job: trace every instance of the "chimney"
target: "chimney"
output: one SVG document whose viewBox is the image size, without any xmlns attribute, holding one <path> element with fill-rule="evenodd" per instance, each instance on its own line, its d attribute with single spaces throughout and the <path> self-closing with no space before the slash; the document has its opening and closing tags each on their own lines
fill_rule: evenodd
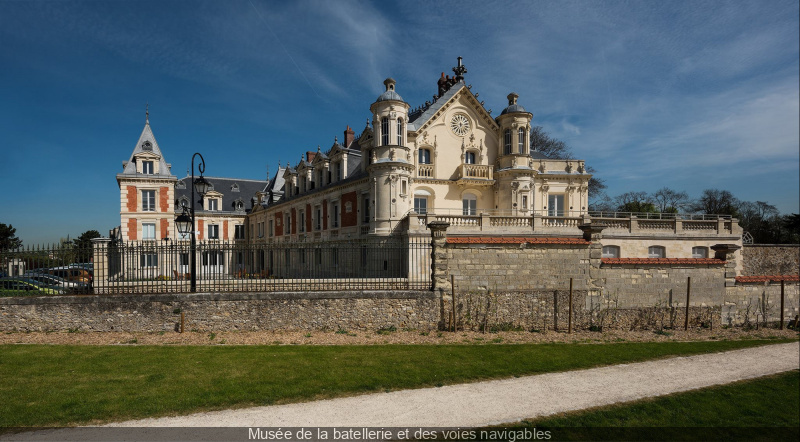
<svg viewBox="0 0 800 442">
<path fill-rule="evenodd" d="M 350 144 L 353 142 L 354 138 L 354 133 L 353 128 L 352 130 L 348 124 L 346 131 L 345 129 L 344 134 L 344 145 L 342 145 L 346 148 L 349 148 Z"/>
</svg>

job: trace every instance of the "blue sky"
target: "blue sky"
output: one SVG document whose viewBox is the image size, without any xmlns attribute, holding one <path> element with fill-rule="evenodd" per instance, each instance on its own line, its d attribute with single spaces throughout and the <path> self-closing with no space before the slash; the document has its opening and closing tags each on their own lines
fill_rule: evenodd
<svg viewBox="0 0 800 442">
<path fill-rule="evenodd" d="M 94 228 L 102 233 L 119 224 L 119 191 L 114 177 L 132 151 L 143 126 L 145 103 L 150 102 L 150 125 L 175 175 L 183 176 L 195 151 L 205 155 L 208 175 L 259 179 L 282 163 L 298 161 L 303 151 L 329 147 L 349 124 L 359 133 L 369 115 L 369 105 L 383 90 L 382 80 L 390 76 L 397 80 L 397 90 L 414 108 L 436 93 L 436 80 L 463 56 L 467 81 L 497 116 L 511 90 L 520 94 L 519 102 L 534 114 L 534 123 L 564 141 L 605 179 L 611 196 L 630 191 L 655 191 L 664 185 L 697 196 L 706 188 L 728 189 L 740 199 L 768 201 L 784 213 L 798 212 L 800 177 L 799 10 L 797 1 L 510 1 L 394 2 L 324 1 L 294 2 L 251 0 L 203 1 L 0 1 L 0 181 L 0 223 L 12 224 L 26 244 L 50 242 Z"/>
</svg>

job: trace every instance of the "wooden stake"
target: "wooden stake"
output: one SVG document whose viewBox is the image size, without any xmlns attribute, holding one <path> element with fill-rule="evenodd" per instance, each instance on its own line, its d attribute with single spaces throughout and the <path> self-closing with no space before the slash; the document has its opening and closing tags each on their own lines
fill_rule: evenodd
<svg viewBox="0 0 800 442">
<path fill-rule="evenodd" d="M 784 281 L 785 280 L 781 279 L 781 293 L 780 314 L 780 330 L 784 330 L 784 299 L 785 295 L 784 286 Z"/>
<path fill-rule="evenodd" d="M 685 327 L 684 325 L 685 330 L 688 330 L 689 318 L 689 306 L 690 302 L 691 282 L 691 277 L 687 277 L 687 293 L 686 297 L 685 318 Z"/>
<path fill-rule="evenodd" d="M 457 329 L 456 324 L 456 306 L 454 285 L 454 275 L 450 274 L 451 284 L 451 290 L 452 312 L 452 330 L 454 333 Z"/>
<path fill-rule="evenodd" d="M 573 278 L 570 278 L 569 293 L 568 319 L 568 333 L 571 334 L 572 332 L 572 319 L 573 297 Z"/>
</svg>

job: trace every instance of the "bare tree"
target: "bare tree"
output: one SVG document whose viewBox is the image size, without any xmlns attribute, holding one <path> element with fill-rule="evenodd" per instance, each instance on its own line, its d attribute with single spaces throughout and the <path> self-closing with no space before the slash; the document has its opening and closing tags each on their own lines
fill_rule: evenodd
<svg viewBox="0 0 800 442">
<path fill-rule="evenodd" d="M 738 212 L 737 208 L 741 202 L 727 190 L 711 189 L 706 189 L 698 200 L 692 204 L 692 210 L 706 214 L 712 214 L 738 216 Z"/>
<path fill-rule="evenodd" d="M 667 187 L 663 187 L 651 195 L 651 199 L 661 213 L 676 213 L 688 206 L 690 203 L 689 195 L 684 191 L 676 191 Z"/>
</svg>

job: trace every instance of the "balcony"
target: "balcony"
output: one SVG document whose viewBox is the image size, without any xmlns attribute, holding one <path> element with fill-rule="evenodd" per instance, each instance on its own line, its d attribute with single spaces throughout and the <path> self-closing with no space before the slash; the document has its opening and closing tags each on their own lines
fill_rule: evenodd
<svg viewBox="0 0 800 442">
<path fill-rule="evenodd" d="M 465 164 L 461 164 L 459 171 L 458 184 L 465 184 L 490 185 L 494 184 L 493 175 L 493 166 L 489 165 Z"/>
<path fill-rule="evenodd" d="M 433 178 L 433 176 L 434 166 L 429 164 L 421 164 L 417 166 L 417 177 L 420 178 Z"/>
</svg>

